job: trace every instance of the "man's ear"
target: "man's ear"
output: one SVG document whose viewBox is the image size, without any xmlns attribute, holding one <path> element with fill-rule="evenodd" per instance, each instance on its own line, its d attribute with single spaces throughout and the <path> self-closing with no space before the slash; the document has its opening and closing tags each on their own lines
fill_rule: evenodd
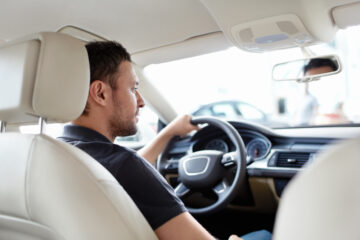
<svg viewBox="0 0 360 240">
<path fill-rule="evenodd" d="M 89 93 L 89 99 L 90 97 L 93 101 L 94 102 L 102 106 L 106 106 L 111 96 L 110 97 L 111 91 L 111 89 L 109 85 L 99 80 L 95 80 L 90 84 Z"/>
</svg>

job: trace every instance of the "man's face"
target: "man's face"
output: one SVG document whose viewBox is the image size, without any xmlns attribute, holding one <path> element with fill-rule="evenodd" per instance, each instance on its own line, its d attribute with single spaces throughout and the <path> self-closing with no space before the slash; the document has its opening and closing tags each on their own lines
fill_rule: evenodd
<svg viewBox="0 0 360 240">
<path fill-rule="evenodd" d="M 144 102 L 141 96 L 137 91 L 138 83 L 137 77 L 133 68 L 130 62 L 124 61 L 119 65 L 118 70 L 116 82 L 117 82 L 117 88 L 112 91 L 112 100 L 113 98 L 112 111 L 109 121 L 110 129 L 113 137 L 120 136 L 127 136 L 135 134 L 137 132 L 137 128 L 136 124 L 138 120 L 139 109 L 144 106 Z"/>
<path fill-rule="evenodd" d="M 306 72 L 305 76 L 311 76 L 324 73 L 332 72 L 334 71 L 332 67 L 328 66 L 324 66 L 320 67 L 317 67 L 311 68 L 307 71 Z"/>
</svg>

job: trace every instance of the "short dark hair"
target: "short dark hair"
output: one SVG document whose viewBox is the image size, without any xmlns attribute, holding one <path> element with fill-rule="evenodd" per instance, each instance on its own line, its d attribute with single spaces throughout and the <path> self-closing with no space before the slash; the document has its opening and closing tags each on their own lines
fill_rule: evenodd
<svg viewBox="0 0 360 240">
<path fill-rule="evenodd" d="M 309 61 L 307 65 L 305 65 L 303 71 L 303 72 L 305 76 L 306 72 L 310 70 L 310 69 L 322 67 L 327 66 L 331 68 L 332 68 L 332 70 L 336 71 L 338 68 L 337 64 L 332 60 L 328 58 L 314 58 Z"/>
<path fill-rule="evenodd" d="M 94 41 L 86 44 L 90 67 L 90 85 L 94 80 L 99 80 L 109 84 L 114 91 L 117 87 L 116 80 L 118 72 L 118 67 L 123 61 L 127 61 L 131 62 L 131 58 L 130 55 L 124 47 L 119 43 L 115 41 Z M 89 110 L 88 103 L 86 106 L 82 115 L 87 115 Z"/>
</svg>

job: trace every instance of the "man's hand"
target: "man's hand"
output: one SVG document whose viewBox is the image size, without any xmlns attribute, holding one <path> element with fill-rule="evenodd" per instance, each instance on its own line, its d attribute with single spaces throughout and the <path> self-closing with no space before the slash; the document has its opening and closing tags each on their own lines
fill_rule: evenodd
<svg viewBox="0 0 360 240">
<path fill-rule="evenodd" d="M 201 128 L 196 125 L 191 124 L 190 122 L 192 117 L 189 115 L 181 115 L 183 116 L 179 116 L 175 119 L 163 129 L 164 133 L 168 134 L 172 137 L 177 136 L 184 136 L 188 133 L 194 130 L 198 130 Z"/>
<path fill-rule="evenodd" d="M 169 124 L 157 135 L 155 139 L 146 146 L 138 151 L 139 154 L 153 164 L 156 160 L 158 156 L 163 150 L 168 142 L 175 136 L 184 136 L 190 132 L 194 130 L 198 130 L 201 128 L 196 125 L 190 124 L 191 116 L 187 115 L 183 115 L 175 119 Z"/>
<path fill-rule="evenodd" d="M 242 238 L 241 238 L 236 235 L 231 235 L 228 240 L 242 240 Z"/>
</svg>

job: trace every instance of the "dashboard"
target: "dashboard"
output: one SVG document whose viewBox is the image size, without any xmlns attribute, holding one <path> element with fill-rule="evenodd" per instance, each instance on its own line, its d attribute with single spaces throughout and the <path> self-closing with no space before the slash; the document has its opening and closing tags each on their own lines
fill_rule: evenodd
<svg viewBox="0 0 360 240">
<path fill-rule="evenodd" d="M 269 139 L 262 135 L 256 132 L 252 131 L 245 131 L 245 130 L 241 132 L 241 136 L 245 144 L 247 152 L 247 160 L 246 158 L 248 164 L 254 161 L 257 161 L 266 157 L 269 153 L 271 149 L 271 143 Z M 216 137 L 212 139 L 206 139 L 198 141 L 193 147 L 192 151 L 209 150 L 216 150 L 220 151 L 224 153 L 231 152 L 235 150 L 235 148 L 231 141 L 225 136 L 221 137 Z"/>
<path fill-rule="evenodd" d="M 229 123 L 235 128 L 240 135 L 244 143 L 246 150 L 246 172 L 249 183 L 249 189 L 247 192 L 247 206 L 253 204 L 253 209 L 268 209 L 268 201 L 273 202 L 278 201 L 288 182 L 306 165 L 316 160 L 316 155 L 323 150 L 330 146 L 335 141 L 340 139 L 329 137 L 297 137 L 282 135 L 271 129 L 257 124 L 253 124 L 248 122 L 235 121 Z M 218 128 L 213 126 L 206 126 L 192 136 L 188 136 L 184 138 L 174 138 L 167 146 L 165 150 L 159 158 L 157 167 L 160 171 L 174 187 L 177 185 L 177 174 L 180 159 L 188 154 L 204 150 L 215 150 L 224 153 L 229 153 L 235 151 L 235 146 L 226 134 Z M 241 200 L 233 205 L 244 207 Z M 272 207 L 270 211 L 275 211 L 276 207 Z M 266 195 L 264 192 L 272 192 Z"/>
</svg>

